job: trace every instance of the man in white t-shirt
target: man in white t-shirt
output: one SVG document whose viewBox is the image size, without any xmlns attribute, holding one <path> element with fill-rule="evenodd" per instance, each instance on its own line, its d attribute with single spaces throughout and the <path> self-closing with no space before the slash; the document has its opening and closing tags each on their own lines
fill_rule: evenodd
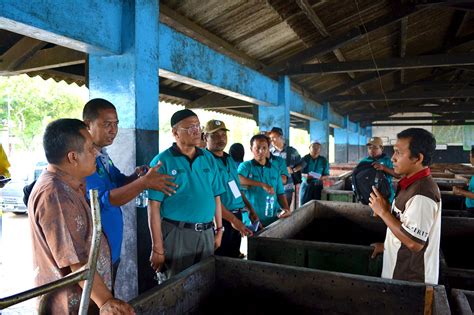
<svg viewBox="0 0 474 315">
<path fill-rule="evenodd" d="M 381 218 L 388 227 L 385 242 L 373 244 L 374 250 L 372 258 L 383 251 L 383 264 L 382 277 L 385 278 L 437 284 L 439 272 L 439 257 L 441 218 L 441 197 L 439 189 L 431 176 L 429 167 L 436 145 L 436 140 L 430 132 L 419 128 L 409 128 L 398 134 L 392 158 L 395 173 L 405 176 L 399 182 L 397 192 L 391 208 L 387 200 L 374 187 L 370 199 L 369 206 L 373 209 L 374 213 Z"/>
</svg>

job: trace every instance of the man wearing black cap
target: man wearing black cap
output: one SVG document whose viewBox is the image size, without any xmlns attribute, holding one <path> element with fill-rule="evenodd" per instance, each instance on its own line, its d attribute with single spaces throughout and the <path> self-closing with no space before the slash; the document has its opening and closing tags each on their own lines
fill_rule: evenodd
<svg viewBox="0 0 474 315">
<path fill-rule="evenodd" d="M 241 237 L 253 235 L 252 231 L 248 229 L 242 221 L 242 214 L 248 210 L 251 220 L 258 225 L 258 217 L 252 206 L 242 192 L 236 163 L 231 156 L 224 151 L 227 144 L 227 128 L 224 122 L 219 120 L 209 120 L 206 125 L 204 132 L 207 145 L 207 150 L 213 154 L 222 177 L 226 192 L 221 195 L 222 206 L 223 224 L 225 229 L 220 248 L 216 250 L 216 255 L 238 258 L 240 254 Z"/>
<path fill-rule="evenodd" d="M 152 249 L 150 259 L 152 268 L 157 272 L 164 265 L 168 277 L 176 274 L 205 258 L 213 254 L 215 249 L 219 247 L 224 230 L 222 223 L 220 195 L 225 192 L 215 159 L 209 151 L 198 148 L 201 138 L 201 127 L 200 122 L 196 114 L 190 110 L 185 109 L 174 113 L 171 119 L 172 133 L 176 141 L 172 146 L 155 157 L 150 165 L 163 164 L 157 172 L 173 176 L 177 185 L 176 194 L 168 195 L 159 191 L 149 190 L 149 199 L 148 212 L 152 243 Z M 215 236 L 213 229 L 215 219 Z"/>
<path fill-rule="evenodd" d="M 292 206 L 291 204 L 295 190 L 295 184 L 299 184 L 300 178 L 300 173 L 294 171 L 295 167 L 300 164 L 301 160 L 301 156 L 296 149 L 290 146 L 286 145 L 285 140 L 282 129 L 278 127 L 273 127 L 270 132 L 269 135 L 272 145 L 270 149 L 271 154 L 275 156 L 279 156 L 285 160 L 288 169 L 288 173 L 292 176 L 289 176 L 285 185 L 284 186 L 285 194 L 287 199 L 288 205 Z M 295 198 L 295 208 L 297 208 L 297 201 Z"/>
</svg>

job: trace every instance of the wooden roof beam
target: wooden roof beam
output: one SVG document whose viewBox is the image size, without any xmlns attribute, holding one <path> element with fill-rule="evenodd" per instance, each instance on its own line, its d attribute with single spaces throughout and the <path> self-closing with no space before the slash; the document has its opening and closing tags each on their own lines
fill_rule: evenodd
<svg viewBox="0 0 474 315">
<path fill-rule="evenodd" d="M 57 46 L 52 48 L 44 49 L 38 51 L 30 58 L 15 69 L 11 74 L 18 74 L 49 69 L 70 66 L 74 65 L 83 64 L 86 62 L 86 54 L 82 52 L 59 46 Z"/>
<path fill-rule="evenodd" d="M 393 14 L 365 23 L 365 27 L 359 26 L 341 36 L 328 38 L 320 42 L 316 45 L 299 52 L 290 57 L 271 65 L 267 67 L 267 71 L 276 73 L 283 72 L 290 66 L 297 66 L 317 57 L 323 55 L 352 42 L 362 38 L 366 34 L 397 22 L 401 19 L 412 14 L 416 11 L 416 7 L 409 5 L 403 6 Z"/>
<path fill-rule="evenodd" d="M 438 122 L 414 123 L 392 122 L 394 123 L 379 123 L 361 122 L 361 126 L 364 127 L 368 125 L 370 125 L 373 127 L 390 127 L 395 126 L 404 127 L 427 126 L 444 126 L 465 125 L 474 125 L 474 122 L 467 122 L 464 120 L 454 120 L 456 121 Z"/>
<path fill-rule="evenodd" d="M 401 58 L 391 58 L 375 60 L 363 60 L 340 63 L 310 64 L 297 66 L 293 66 L 284 74 L 291 75 L 326 74 L 344 73 L 351 71 L 356 72 L 373 71 L 390 70 L 413 69 L 421 68 L 442 67 L 474 65 L 474 53 L 462 53 L 458 54 L 444 54 L 417 56 Z"/>
<path fill-rule="evenodd" d="M 407 40 L 408 20 L 407 16 L 400 21 L 400 45 L 399 54 L 400 58 L 404 58 L 406 54 Z M 404 84 L 404 78 L 405 72 L 403 68 L 400 72 L 400 84 Z"/>
<path fill-rule="evenodd" d="M 323 93 L 319 95 L 319 98 L 325 100 L 330 96 L 339 94 L 357 87 L 361 85 L 375 80 L 379 78 L 378 74 L 376 73 L 368 73 L 370 74 L 365 74 L 357 77 L 354 81 L 351 81 L 336 87 Z M 380 77 L 382 77 L 386 75 L 393 74 L 397 71 L 395 70 L 391 71 L 381 71 L 380 73 Z"/>
<path fill-rule="evenodd" d="M 174 89 L 167 86 L 164 86 L 160 85 L 159 88 L 159 94 L 178 99 L 190 102 L 196 99 L 196 96 L 188 92 L 177 89 Z"/>
<path fill-rule="evenodd" d="M 234 108 L 251 107 L 254 105 L 234 98 L 233 98 L 217 93 L 213 93 L 211 92 L 206 95 L 199 98 L 186 105 L 186 108 L 193 109 L 226 109 Z"/>
<path fill-rule="evenodd" d="M 324 24 L 316 13 L 308 2 L 307 0 L 296 0 L 297 4 L 306 16 L 312 23 L 322 36 L 327 38 L 332 36 L 331 35 Z M 332 51 L 336 57 L 338 61 L 343 62 L 347 61 L 343 54 L 339 48 Z M 355 74 L 349 71 L 348 74 L 351 79 L 355 79 Z"/>
<path fill-rule="evenodd" d="M 441 91 L 437 91 L 409 92 L 411 91 L 403 92 L 391 92 L 383 94 L 352 95 L 339 95 L 329 98 L 329 102 L 338 102 L 361 101 L 384 101 L 407 100 L 415 100 L 432 99 L 445 98 L 449 99 L 458 98 L 463 98 L 474 97 L 474 89 L 455 90 Z"/>
<path fill-rule="evenodd" d="M 403 103 L 395 106 L 390 106 L 390 113 L 386 113 L 385 117 L 388 115 L 392 115 L 398 113 L 422 113 L 429 112 L 434 114 L 449 113 L 470 113 L 474 112 L 474 102 L 467 102 L 455 104 L 443 104 L 439 102 L 429 102 L 434 104 L 438 104 L 440 106 L 421 106 L 427 103 L 422 101 L 421 103 L 408 105 L 403 105 Z M 374 114 L 373 110 L 364 109 L 347 113 L 352 117 L 356 119 L 360 119 Z M 379 115 L 382 117 L 385 115 Z"/>
<path fill-rule="evenodd" d="M 394 117 L 380 116 L 376 116 L 370 117 L 371 122 L 372 121 L 389 121 L 393 122 L 396 121 L 421 121 L 426 120 L 439 121 L 462 120 L 474 120 L 474 114 L 468 115 L 465 113 L 460 114 L 458 113 L 459 114 L 454 114 L 442 116 L 412 116 Z"/>
<path fill-rule="evenodd" d="M 474 11 L 474 6 L 472 2 L 473 1 L 465 0 L 414 0 L 413 3 L 418 7 L 434 7 L 432 6 L 447 7 L 457 9 L 457 10 Z"/>
<path fill-rule="evenodd" d="M 7 74 L 9 72 L 14 70 L 34 54 L 49 43 L 43 41 L 27 37 L 23 37 L 9 49 L 5 53 L 0 56 L 0 75 Z"/>
</svg>

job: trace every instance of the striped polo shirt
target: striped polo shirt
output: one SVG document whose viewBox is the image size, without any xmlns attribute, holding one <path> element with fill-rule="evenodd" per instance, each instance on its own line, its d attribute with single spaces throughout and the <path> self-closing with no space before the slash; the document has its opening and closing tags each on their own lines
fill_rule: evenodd
<svg viewBox="0 0 474 315">
<path fill-rule="evenodd" d="M 401 221 L 401 231 L 416 242 L 423 245 L 423 249 L 419 252 L 412 252 L 387 228 L 386 236 L 384 246 L 384 251 L 382 277 L 385 278 L 437 284 L 439 271 L 439 257 L 441 222 L 441 195 L 438 187 L 429 173 L 429 169 L 426 169 L 427 176 L 422 177 L 413 182 L 410 182 L 407 187 L 400 187 L 396 197 L 392 205 L 392 213 Z"/>
</svg>

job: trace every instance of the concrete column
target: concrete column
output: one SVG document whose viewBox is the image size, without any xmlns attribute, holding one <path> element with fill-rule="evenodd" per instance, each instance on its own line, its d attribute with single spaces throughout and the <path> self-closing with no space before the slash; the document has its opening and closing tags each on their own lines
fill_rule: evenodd
<svg viewBox="0 0 474 315">
<path fill-rule="evenodd" d="M 328 114 L 329 112 L 329 104 L 325 102 L 322 106 L 323 112 L 320 121 L 310 121 L 309 126 L 310 141 L 319 141 L 321 144 L 321 155 L 329 159 L 329 135 L 330 135 Z"/>
<path fill-rule="evenodd" d="M 360 159 L 364 158 L 367 154 L 367 150 L 366 146 L 367 142 L 367 137 L 366 137 L 364 128 L 360 128 L 359 135 L 359 159 Z"/>
<path fill-rule="evenodd" d="M 347 129 L 345 128 L 335 128 L 334 130 L 335 152 L 335 163 L 347 163 L 348 161 L 348 141 L 349 133 Z"/>
<path fill-rule="evenodd" d="M 90 54 L 89 59 L 89 86 L 91 98 L 100 97 L 111 101 L 117 108 L 119 119 L 119 133 L 113 145 L 108 148 L 111 158 L 123 173 L 130 174 L 137 165 L 148 164 L 158 152 L 158 113 L 159 91 L 158 71 L 159 65 L 159 1 L 125 1 L 122 20 L 122 55 L 106 55 Z M 133 201 L 122 207 L 124 219 L 124 233 L 120 266 L 116 283 L 116 294 L 120 299 L 129 300 L 153 285 L 153 273 L 148 261 L 151 247 L 151 243 L 147 220 L 147 211 L 143 208 L 136 208 Z"/>
<path fill-rule="evenodd" d="M 348 154 L 348 162 L 358 162 L 359 160 L 359 147 L 358 149 L 359 143 L 359 137 L 358 132 L 349 132 L 348 139 L 349 137 Z"/>
<path fill-rule="evenodd" d="M 310 121 L 310 140 L 313 141 L 318 140 L 321 144 L 321 155 L 329 159 L 329 123 L 326 119 L 325 121 Z"/>
<path fill-rule="evenodd" d="M 290 103 L 291 83 L 288 76 L 279 76 L 278 97 L 278 102 L 277 106 L 258 106 L 258 118 L 257 122 L 260 131 L 269 131 L 273 127 L 279 127 L 283 130 L 284 136 L 287 140 L 288 145 L 290 140 L 289 134 L 290 120 Z"/>
</svg>

